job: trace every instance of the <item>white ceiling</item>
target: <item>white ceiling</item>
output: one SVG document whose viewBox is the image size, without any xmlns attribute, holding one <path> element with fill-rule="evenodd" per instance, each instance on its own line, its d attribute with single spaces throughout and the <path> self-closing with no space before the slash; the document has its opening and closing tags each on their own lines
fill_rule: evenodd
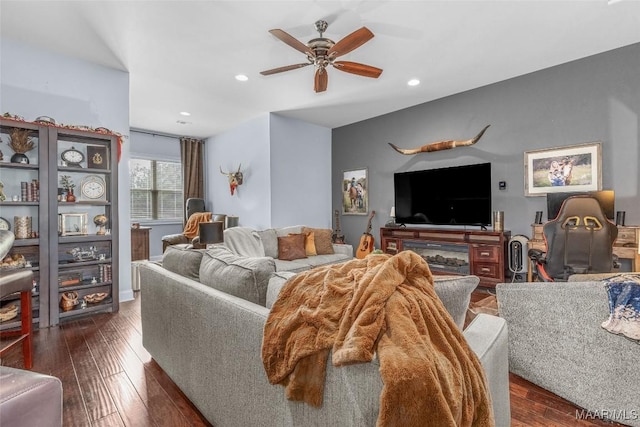
<svg viewBox="0 0 640 427">
<path fill-rule="evenodd" d="M 130 72 L 130 126 L 170 134 L 203 137 L 214 135 L 265 112 L 274 112 L 333 128 L 623 46 L 640 42 L 640 0 L 539 1 L 325 1 L 319 0 L 273 1 L 0 1 L 0 36 Z M 379 79 L 371 79 L 330 69 L 328 91 L 318 94 L 313 91 L 313 70 L 311 66 L 270 76 L 259 75 L 262 70 L 304 62 L 306 57 L 267 32 L 278 27 L 305 43 L 317 35 L 312 24 L 320 18 L 330 23 L 325 36 L 336 41 L 365 25 L 376 37 L 341 59 L 364 63 L 385 69 Z M 409 78 L 419 78 L 423 83 L 415 88 L 406 85 Z M 239 72 L 250 78 L 242 84 L 233 78 Z M 180 111 L 192 112 L 190 117 L 179 116 Z"/>
</svg>

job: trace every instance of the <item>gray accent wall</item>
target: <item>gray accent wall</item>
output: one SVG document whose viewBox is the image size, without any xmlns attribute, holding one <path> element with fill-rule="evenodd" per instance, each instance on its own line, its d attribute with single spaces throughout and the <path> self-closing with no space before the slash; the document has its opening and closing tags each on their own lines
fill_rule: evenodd
<svg viewBox="0 0 640 427">
<path fill-rule="evenodd" d="M 602 142 L 602 188 L 616 191 L 616 210 L 626 211 L 626 224 L 640 226 L 640 176 L 638 169 L 640 158 L 640 43 L 529 74 L 335 129 L 332 138 L 332 197 L 334 209 L 341 208 L 340 182 L 344 170 L 367 167 L 369 172 L 369 204 L 377 213 L 373 223 L 373 234 L 379 247 L 379 229 L 389 218 L 389 210 L 394 204 L 393 173 L 487 162 L 492 163 L 492 209 L 505 211 L 505 229 L 531 237 L 531 227 L 536 211 L 543 211 L 546 219 L 546 197 L 524 197 L 524 152 L 596 141 Z M 391 142 L 403 148 L 413 148 L 438 140 L 471 138 L 487 124 L 492 125 L 476 145 L 444 151 L 405 156 L 394 151 L 387 143 Z M 341 216 L 341 225 L 348 242 L 356 245 L 365 229 L 367 216 Z M 507 181 L 506 190 L 498 190 L 498 181 Z M 437 85 L 437 82 L 422 82 L 423 85 Z"/>
</svg>

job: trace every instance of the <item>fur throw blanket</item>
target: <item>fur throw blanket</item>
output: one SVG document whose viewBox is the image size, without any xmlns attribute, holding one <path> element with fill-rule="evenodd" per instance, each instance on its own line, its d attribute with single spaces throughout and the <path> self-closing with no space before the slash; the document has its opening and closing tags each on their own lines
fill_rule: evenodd
<svg viewBox="0 0 640 427">
<path fill-rule="evenodd" d="M 340 264 L 320 267 L 295 275 L 285 284 L 272 308 L 265 325 L 262 350 L 263 363 L 270 383 L 285 385 L 287 398 L 318 406 L 322 404 L 326 363 L 331 349 L 333 365 L 338 366 L 371 361 L 377 352 L 383 384 L 377 426 L 494 426 L 491 400 L 483 369 L 461 333 L 435 293 L 431 273 L 425 261 L 411 250 L 396 255 L 374 254 Z"/>
</svg>

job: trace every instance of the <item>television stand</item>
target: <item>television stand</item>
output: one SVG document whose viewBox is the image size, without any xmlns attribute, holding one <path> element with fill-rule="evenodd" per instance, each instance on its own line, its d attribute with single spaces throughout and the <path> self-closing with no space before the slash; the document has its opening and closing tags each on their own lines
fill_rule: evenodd
<svg viewBox="0 0 640 427">
<path fill-rule="evenodd" d="M 403 250 L 412 250 L 420 255 L 427 261 L 433 274 L 440 275 L 477 275 L 480 279 L 479 286 L 487 288 L 495 288 L 496 284 L 507 281 L 507 266 L 506 262 L 508 242 L 510 238 L 510 231 L 499 232 L 483 230 L 470 230 L 423 228 L 395 228 L 381 227 L 380 232 L 381 249 L 386 253 L 395 254 Z"/>
</svg>

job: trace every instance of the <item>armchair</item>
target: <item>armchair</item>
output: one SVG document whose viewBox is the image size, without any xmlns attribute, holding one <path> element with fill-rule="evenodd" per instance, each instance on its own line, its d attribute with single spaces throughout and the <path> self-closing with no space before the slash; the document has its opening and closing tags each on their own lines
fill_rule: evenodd
<svg viewBox="0 0 640 427">
<path fill-rule="evenodd" d="M 202 222 L 221 221 L 224 225 L 226 214 L 213 214 L 209 212 L 195 212 L 190 216 L 182 233 L 176 234 L 166 235 L 162 237 L 163 249 L 163 254 L 168 246 L 179 244 L 189 244 L 197 246 L 199 245 L 199 224 Z"/>
</svg>

